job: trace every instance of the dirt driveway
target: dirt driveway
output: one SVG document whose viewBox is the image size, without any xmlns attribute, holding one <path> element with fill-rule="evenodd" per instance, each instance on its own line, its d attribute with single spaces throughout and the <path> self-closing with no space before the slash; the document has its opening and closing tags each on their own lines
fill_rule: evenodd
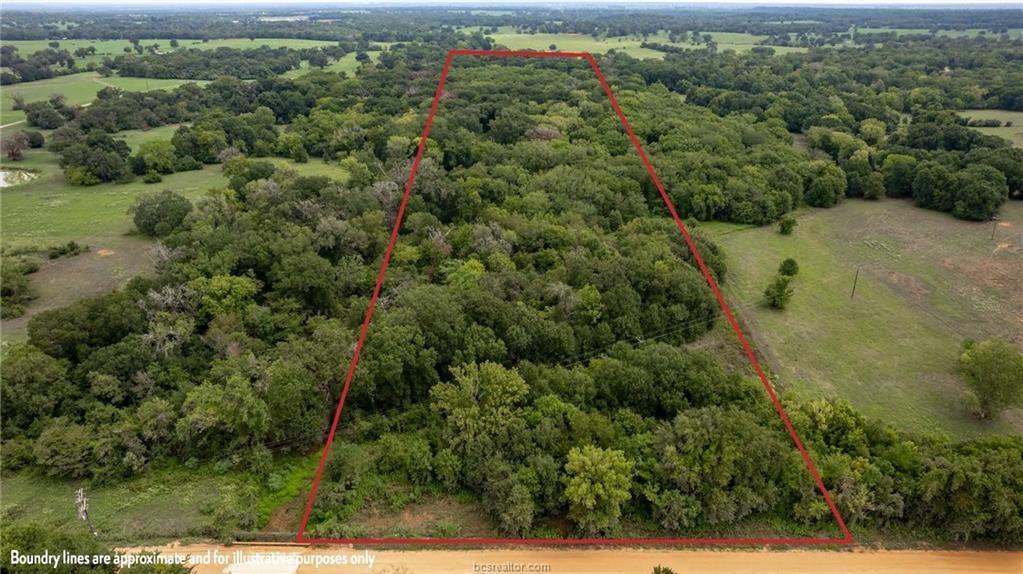
<svg viewBox="0 0 1023 574">
<path fill-rule="evenodd" d="M 628 573 L 649 574 L 656 565 L 669 567 L 678 574 L 753 573 L 807 573 L 908 574 L 997 573 L 1018 574 L 1023 572 L 1023 552 L 895 551 L 801 551 L 653 550 L 629 548 L 583 550 L 565 549 L 424 550 L 420 551 L 364 550 L 347 547 L 312 548 L 295 546 L 240 546 L 190 545 L 159 548 L 161 553 L 208 557 L 215 551 L 222 561 L 242 557 L 250 561 L 259 556 L 284 556 L 303 560 L 304 564 L 272 564 L 268 562 L 231 565 L 199 565 L 194 574 L 326 574 L 367 572 L 397 574 L 468 573 L 477 572 L 544 572 L 582 574 Z M 326 561 L 347 560 L 350 565 L 314 565 L 316 558 Z"/>
</svg>

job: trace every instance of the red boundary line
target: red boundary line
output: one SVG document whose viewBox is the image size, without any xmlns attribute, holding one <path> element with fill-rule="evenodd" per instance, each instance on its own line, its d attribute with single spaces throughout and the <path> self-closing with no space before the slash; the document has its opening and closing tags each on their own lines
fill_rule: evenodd
<svg viewBox="0 0 1023 574">
<path fill-rule="evenodd" d="M 538 52 L 528 51 L 451 49 L 447 55 L 399 207 L 395 221 L 342 390 L 341 396 L 315 476 L 296 539 L 298 543 L 377 544 L 419 544 L 442 545 L 448 544 L 517 545 L 627 545 L 650 544 L 806 544 L 851 544 L 855 541 L 840 514 L 809 455 L 759 364 L 753 351 L 663 186 L 594 57 L 587 52 Z M 589 62 L 623 127 L 649 173 L 665 204 L 749 359 L 843 534 L 844 538 L 637 538 L 561 539 L 483 538 L 356 538 L 338 539 L 308 538 L 304 535 L 342 410 L 354 375 L 404 214 L 453 60 L 455 55 L 464 56 L 553 58 L 580 58 Z"/>
</svg>

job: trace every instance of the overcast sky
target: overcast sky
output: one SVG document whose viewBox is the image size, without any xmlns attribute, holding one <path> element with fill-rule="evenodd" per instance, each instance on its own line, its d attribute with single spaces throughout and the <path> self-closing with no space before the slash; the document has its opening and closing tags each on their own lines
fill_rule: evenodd
<svg viewBox="0 0 1023 574">
<path fill-rule="evenodd" d="M 483 7 L 488 6 L 538 6 L 542 5 L 557 6 L 622 7 L 634 3 L 638 7 L 654 5 L 699 6 L 725 5 L 732 6 L 822 6 L 838 7 L 859 6 L 886 7 L 998 7 L 1018 7 L 1023 11 L 1023 0 L 985 0 L 978 2 L 959 0 L 689 0 L 682 2 L 675 0 L 644 0 L 633 3 L 623 1 L 597 2 L 590 0 L 561 0 L 553 2 L 534 0 L 509 1 L 505 0 L 432 0 L 417 2 L 406 0 L 317 0 L 220 0 L 216 1 L 200 0 L 86 0 L 78 1 L 0 0 L 1 6 L 36 7 L 75 6 L 86 7 L 95 5 L 110 6 L 134 6 L 171 7 L 183 5 L 199 5 L 212 6 L 225 5 L 254 8 L 307 5 L 319 7 L 342 6 L 411 6 L 415 5 Z"/>
</svg>

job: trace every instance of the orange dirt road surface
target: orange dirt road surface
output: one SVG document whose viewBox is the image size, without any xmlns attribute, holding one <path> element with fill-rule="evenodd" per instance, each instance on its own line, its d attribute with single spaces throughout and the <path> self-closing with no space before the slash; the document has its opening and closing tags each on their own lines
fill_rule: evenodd
<svg viewBox="0 0 1023 574">
<path fill-rule="evenodd" d="M 357 549 L 345 546 L 320 547 L 253 545 L 172 545 L 144 550 L 209 558 L 211 552 L 218 553 L 221 561 L 237 558 L 239 551 L 249 563 L 226 565 L 197 565 L 193 574 L 334 574 L 347 573 L 420 574 L 492 572 L 541 572 L 583 574 L 635 573 L 649 574 L 656 565 L 669 567 L 678 574 L 742 574 L 809 573 L 902 574 L 1023 573 L 1023 552 L 820 550 L 769 551 L 677 550 L 625 548 L 587 549 L 547 549 L 501 548 L 486 550 L 420 550 L 412 551 Z M 303 564 L 273 564 L 258 558 L 275 554 L 296 560 L 301 559 Z M 340 558 L 362 563 L 345 565 L 313 564 L 317 558 L 336 561 Z M 130 554 L 144 549 L 132 548 L 119 550 Z M 364 562 L 372 559 L 372 567 Z M 255 556 L 260 563 L 251 562 Z"/>
</svg>

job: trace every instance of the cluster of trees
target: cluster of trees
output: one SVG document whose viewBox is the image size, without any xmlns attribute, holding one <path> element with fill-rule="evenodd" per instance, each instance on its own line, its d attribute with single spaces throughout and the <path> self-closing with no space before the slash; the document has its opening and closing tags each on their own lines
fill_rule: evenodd
<svg viewBox="0 0 1023 574">
<path fill-rule="evenodd" d="M 10 45 L 0 46 L 0 67 L 6 71 L 0 72 L 0 86 L 46 79 L 61 75 L 75 72 L 75 57 L 66 50 L 57 50 L 52 47 L 34 52 L 25 57 L 20 55 L 16 46 Z"/>
<path fill-rule="evenodd" d="M 684 348 L 714 327 L 719 308 L 592 75 L 572 62 L 469 62 L 451 79 L 422 162 L 354 381 L 312 520 L 313 531 L 334 536 L 359 533 L 353 518 L 367 504 L 425 487 L 476 498 L 503 533 L 541 535 L 564 517 L 578 534 L 608 535 L 635 523 L 673 534 L 728 529 L 736 523 L 771 516 L 816 529 L 828 528 L 830 514 L 757 382 L 730 371 L 713 354 Z M 163 238 L 156 277 L 135 279 L 121 291 L 38 314 L 29 323 L 29 342 L 6 350 L 2 364 L 4 467 L 32 466 L 54 476 L 110 481 L 174 459 L 189 464 L 213 459 L 259 474 L 268 472 L 275 455 L 321 447 L 394 220 L 420 132 L 425 103 L 445 51 L 435 47 L 409 44 L 352 80 L 317 71 L 297 80 L 217 81 L 204 88 L 186 87 L 168 109 L 207 109 L 169 141 L 143 146 L 134 158 L 100 127 L 85 130 L 75 121 L 53 133 L 70 173 L 92 164 L 156 174 L 175 168 L 179 159 L 221 163 L 230 185 L 195 204 L 171 191 L 146 195 L 132 209 L 140 232 Z M 788 408 L 846 519 L 855 525 L 941 528 L 953 537 L 1017 543 L 1023 534 L 1020 516 L 1023 442 L 1017 437 L 952 443 L 942 438 L 908 437 L 860 416 L 844 403 L 792 399 Z M 791 150 L 783 121 L 718 116 L 689 106 L 666 89 L 630 90 L 628 77 L 619 98 L 675 200 L 687 214 L 755 222 L 773 221 L 803 201 L 826 206 L 845 194 L 845 172 L 829 160 L 808 160 Z M 349 175 L 342 181 L 300 175 L 258 158 L 275 152 L 342 163 Z M 724 258 L 714 244 L 696 234 L 702 257 L 720 283 L 728 279 Z M 791 278 L 799 267 L 786 261 L 780 272 Z"/>
</svg>

